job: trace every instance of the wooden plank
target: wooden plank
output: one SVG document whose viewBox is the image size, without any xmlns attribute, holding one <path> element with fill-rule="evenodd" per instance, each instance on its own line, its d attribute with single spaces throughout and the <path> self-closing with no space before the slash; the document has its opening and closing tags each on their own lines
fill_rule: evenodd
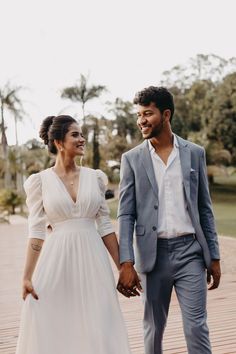
<svg viewBox="0 0 236 354">
<path fill-rule="evenodd" d="M 25 223 L 17 225 L 0 225 L 0 331 L 0 354 L 14 354 L 17 339 L 22 301 L 21 298 L 21 279 L 27 239 L 26 240 L 27 228 Z M 218 290 L 208 292 L 208 322 L 212 345 L 213 354 L 236 354 L 236 289 L 236 239 L 220 238 L 222 253 L 226 257 L 223 262 L 223 273 L 221 285 Z M 119 294 L 120 303 L 128 331 L 132 354 L 144 354 L 142 326 L 143 307 L 141 298 L 126 299 Z M 183 333 L 181 316 L 179 307 L 175 293 L 173 293 L 169 316 L 164 338 L 164 354 L 186 354 L 187 351 Z M 114 271 L 115 279 L 118 274 Z"/>
</svg>

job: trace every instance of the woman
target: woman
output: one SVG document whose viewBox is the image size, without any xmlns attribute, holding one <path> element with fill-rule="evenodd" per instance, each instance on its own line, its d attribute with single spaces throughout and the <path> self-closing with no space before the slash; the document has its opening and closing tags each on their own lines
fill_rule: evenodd
<svg viewBox="0 0 236 354">
<path fill-rule="evenodd" d="M 106 247 L 119 270 L 119 256 L 117 239 L 108 215 L 109 213 L 104 196 L 107 179 L 103 171 L 77 166 L 75 162 L 75 157 L 84 155 L 85 140 L 75 119 L 69 116 L 64 115 L 55 117 L 50 116 L 43 121 L 40 131 L 40 136 L 44 141 L 51 153 L 56 154 L 56 163 L 53 167 L 32 175 L 25 181 L 26 200 L 29 211 L 29 241 L 26 262 L 23 279 L 23 295 L 24 303 L 16 354 L 130 354 L 128 340 L 118 302 L 114 280 Z M 49 223 L 52 229 L 45 239 L 45 227 Z"/>
</svg>

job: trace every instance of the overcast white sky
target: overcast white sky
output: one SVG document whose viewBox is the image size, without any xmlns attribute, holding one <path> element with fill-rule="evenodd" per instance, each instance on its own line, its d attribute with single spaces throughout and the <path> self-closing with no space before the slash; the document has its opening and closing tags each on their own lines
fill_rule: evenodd
<svg viewBox="0 0 236 354">
<path fill-rule="evenodd" d="M 56 0 L 1 0 L 0 40 L 0 66 L 1 70 L 0 87 L 9 80 L 16 85 L 22 85 L 28 88 L 22 96 L 25 102 L 25 108 L 30 116 L 19 128 L 19 141 L 23 142 L 37 136 L 40 122 L 45 116 L 64 112 L 81 114 L 80 106 L 71 106 L 69 101 L 60 99 L 60 90 L 64 87 L 74 84 L 81 74 L 90 74 L 90 83 L 106 85 L 110 92 L 87 107 L 87 111 L 102 112 L 102 103 L 117 97 L 131 100 L 136 91 L 151 84 L 158 85 L 161 73 L 177 64 L 184 64 L 189 58 L 201 53 L 205 54 L 212 53 L 228 59 L 236 55 L 236 46 L 235 42 L 236 26 L 235 16 L 236 8 L 234 0 L 142 0 Z M 10 144 L 14 143 L 13 126 L 8 122 L 8 138 Z"/>
</svg>

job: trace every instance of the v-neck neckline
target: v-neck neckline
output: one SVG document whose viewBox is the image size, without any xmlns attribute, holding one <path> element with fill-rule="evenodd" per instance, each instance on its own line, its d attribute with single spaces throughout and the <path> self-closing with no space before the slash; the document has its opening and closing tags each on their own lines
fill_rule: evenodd
<svg viewBox="0 0 236 354">
<path fill-rule="evenodd" d="M 65 192 L 70 200 L 73 204 L 74 205 L 76 205 L 78 203 L 80 191 L 81 179 L 81 173 L 83 168 L 84 167 L 80 166 L 79 179 L 77 191 L 76 195 L 76 199 L 75 202 L 68 190 L 66 186 L 62 180 L 56 172 L 54 171 L 54 167 L 51 167 L 50 169 L 56 177 L 58 181 L 62 186 L 64 188 Z"/>
</svg>

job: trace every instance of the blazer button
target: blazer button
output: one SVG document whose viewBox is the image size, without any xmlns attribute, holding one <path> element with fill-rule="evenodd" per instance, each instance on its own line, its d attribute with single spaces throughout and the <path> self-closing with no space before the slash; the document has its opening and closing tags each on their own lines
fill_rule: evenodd
<svg viewBox="0 0 236 354">
<path fill-rule="evenodd" d="M 154 209 L 156 209 L 157 211 L 158 207 L 157 204 L 156 206 L 155 204 Z"/>
<path fill-rule="evenodd" d="M 157 227 L 153 226 L 152 229 L 154 231 L 158 230 L 157 229 Z"/>
</svg>

